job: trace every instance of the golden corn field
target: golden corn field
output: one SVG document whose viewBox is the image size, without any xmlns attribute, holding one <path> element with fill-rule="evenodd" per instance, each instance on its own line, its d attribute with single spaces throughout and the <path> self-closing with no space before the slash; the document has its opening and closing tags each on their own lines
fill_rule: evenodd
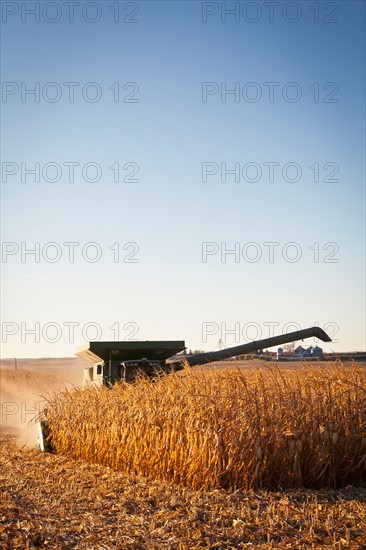
<svg viewBox="0 0 366 550">
<path fill-rule="evenodd" d="M 93 388 L 66 390 L 50 398 L 47 415 L 55 450 L 75 458 L 95 462 L 127 473 L 140 475 L 158 480 L 167 480 L 192 489 L 265 489 L 341 487 L 352 485 L 362 487 L 366 486 L 366 370 L 355 365 L 347 368 L 338 363 L 319 367 L 305 367 L 299 370 L 282 371 L 278 369 L 254 370 L 224 370 L 195 372 L 187 368 L 182 375 L 172 374 L 164 376 L 154 383 L 142 378 L 134 385 L 120 383 L 111 388 Z"/>
</svg>

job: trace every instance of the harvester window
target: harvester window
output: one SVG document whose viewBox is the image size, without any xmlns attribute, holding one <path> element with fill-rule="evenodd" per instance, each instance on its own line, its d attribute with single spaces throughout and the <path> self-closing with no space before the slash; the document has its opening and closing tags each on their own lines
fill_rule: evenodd
<svg viewBox="0 0 366 550">
<path fill-rule="evenodd" d="M 102 365 L 98 364 L 97 367 L 97 375 L 101 375 L 102 373 Z"/>
</svg>

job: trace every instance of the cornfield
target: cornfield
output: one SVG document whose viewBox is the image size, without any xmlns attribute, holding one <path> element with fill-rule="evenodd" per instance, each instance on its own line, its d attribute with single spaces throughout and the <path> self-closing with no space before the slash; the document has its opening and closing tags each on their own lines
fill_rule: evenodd
<svg viewBox="0 0 366 550">
<path fill-rule="evenodd" d="M 104 387 L 67 390 L 49 399 L 47 415 L 53 446 L 57 451 L 79 459 L 84 459 L 132 474 L 168 481 L 195 489 L 280 489 L 302 487 L 311 488 L 357 486 L 366 486 L 366 370 L 358 366 L 345 367 L 340 364 L 330 364 L 326 366 L 287 371 L 276 369 L 242 371 L 238 370 L 215 370 L 207 372 L 194 372 L 188 368 L 181 375 L 173 374 L 164 376 L 154 383 L 142 377 L 134 384 L 119 383 L 110 389 Z"/>
</svg>

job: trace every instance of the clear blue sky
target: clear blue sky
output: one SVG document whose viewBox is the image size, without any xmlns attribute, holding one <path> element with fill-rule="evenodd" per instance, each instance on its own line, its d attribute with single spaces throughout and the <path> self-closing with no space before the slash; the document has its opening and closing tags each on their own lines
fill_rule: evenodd
<svg viewBox="0 0 366 550">
<path fill-rule="evenodd" d="M 365 3 L 360 1 L 279 3 L 271 21 L 267 3 L 239 2 L 237 15 L 225 14 L 236 2 L 117 2 L 109 0 L 94 3 L 82 1 L 75 8 L 73 24 L 65 1 L 55 2 L 44 12 L 45 2 L 2 2 L 2 242 L 2 357 L 70 356 L 85 337 L 85 326 L 91 326 L 88 336 L 94 338 L 92 323 L 99 323 L 101 340 L 114 340 L 113 326 L 119 326 L 121 339 L 134 332 L 137 339 L 185 339 L 189 348 L 214 349 L 221 337 L 227 347 L 252 338 L 269 337 L 268 323 L 276 323 L 274 334 L 282 333 L 290 322 L 304 328 L 316 323 L 330 331 L 338 341 L 324 346 L 325 350 L 365 350 L 365 132 Z M 94 263 L 85 259 L 80 249 L 89 242 L 96 242 L 102 258 Z M 96 163 L 102 172 L 99 181 L 90 182 L 96 173 L 91 165 L 85 178 L 81 169 L 88 163 Z M 240 167 L 239 182 L 232 173 L 222 182 L 221 162 L 229 169 Z M 34 248 L 38 241 L 41 251 L 38 263 L 32 255 L 21 256 L 21 250 Z M 114 262 L 110 246 L 119 242 L 121 262 Z M 40 181 L 23 169 L 40 165 Z M 120 164 L 120 182 L 115 182 L 110 165 Z M 137 182 L 121 181 L 138 166 Z M 71 262 L 67 242 L 80 243 Z M 40 86 L 39 101 L 23 91 Z M 67 82 L 74 82 L 74 102 L 70 103 Z M 273 181 L 268 180 L 269 163 L 276 163 Z M 220 254 L 236 246 L 241 256 L 227 255 Z M 97 90 L 103 95 L 98 102 L 87 101 Z M 270 263 L 268 241 L 277 243 Z M 217 171 L 203 182 L 202 169 Z M 39 22 L 27 11 L 39 6 Z M 70 181 L 69 165 L 76 162 L 74 181 Z M 273 101 L 269 100 L 269 82 L 275 82 Z M 75 323 L 74 339 L 69 337 L 69 323 Z M 213 252 L 202 261 L 202 247 Z M 285 261 L 290 258 L 301 251 L 299 262 Z M 89 246 L 83 253 L 92 256 L 97 249 Z M 62 255 L 57 262 L 46 261 L 56 253 Z M 220 93 L 236 87 L 238 95 Z M 38 338 L 27 332 L 33 327 L 40 333 Z M 202 100 L 202 89 L 214 91 Z M 118 83 L 121 101 L 114 101 Z M 257 262 L 250 261 L 256 253 L 262 254 Z M 225 328 L 237 332 L 225 337 Z M 205 330 L 214 333 L 204 339 Z M 263 95 L 254 103 L 255 93 Z M 122 102 L 125 97 L 139 101 Z"/>
</svg>

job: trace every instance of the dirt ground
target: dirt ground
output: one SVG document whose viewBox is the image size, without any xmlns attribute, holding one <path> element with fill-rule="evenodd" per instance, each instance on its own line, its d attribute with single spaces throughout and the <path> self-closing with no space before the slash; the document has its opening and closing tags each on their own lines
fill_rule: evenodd
<svg viewBox="0 0 366 550">
<path fill-rule="evenodd" d="M 101 549 L 168 550 L 199 549 L 203 548 L 227 550 L 234 548 L 259 549 L 366 549 L 366 489 L 349 488 L 339 491 L 236 492 L 228 494 L 223 491 L 195 492 L 169 484 L 126 475 L 105 467 L 20 447 L 12 438 L 0 438 L 0 548 L 9 550 L 29 548 L 94 550 Z"/>
</svg>

